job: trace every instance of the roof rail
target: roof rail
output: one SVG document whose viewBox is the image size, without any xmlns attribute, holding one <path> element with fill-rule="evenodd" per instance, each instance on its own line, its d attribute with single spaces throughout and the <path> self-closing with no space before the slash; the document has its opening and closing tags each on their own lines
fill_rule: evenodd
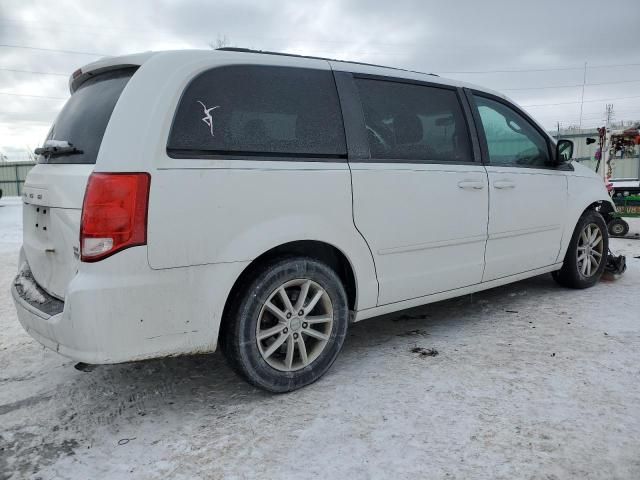
<svg viewBox="0 0 640 480">
<path fill-rule="evenodd" d="M 224 51 L 246 53 L 283 56 L 330 61 L 375 67 L 386 68 L 394 70 L 416 73 L 438 77 L 438 74 L 428 73 L 406 69 L 362 62 L 343 60 L 324 57 L 303 55 L 290 53 L 270 51 L 250 49 L 251 48 L 237 47 L 222 47 L 215 50 Z"/>
</svg>

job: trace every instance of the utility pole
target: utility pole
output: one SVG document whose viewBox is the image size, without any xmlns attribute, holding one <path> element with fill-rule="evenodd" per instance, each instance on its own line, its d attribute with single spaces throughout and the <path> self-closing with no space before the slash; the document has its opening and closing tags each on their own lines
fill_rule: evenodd
<svg viewBox="0 0 640 480">
<path fill-rule="evenodd" d="M 583 128 L 582 127 L 583 110 L 584 96 L 586 82 L 587 68 L 587 63 L 585 60 L 584 67 L 583 80 L 581 98 L 580 108 L 580 112 L 579 129 Z"/>
<path fill-rule="evenodd" d="M 606 105 L 605 116 L 605 125 L 608 129 L 609 128 L 614 117 L 615 116 L 613 108 L 613 104 L 608 104 Z"/>
<path fill-rule="evenodd" d="M 605 119 L 604 136 L 601 141 L 601 159 L 603 167 L 602 172 L 602 176 L 606 184 L 607 183 L 610 165 L 609 144 L 608 145 L 609 135 L 609 131 L 611 123 L 614 117 L 614 111 L 613 104 L 606 104 L 605 115 Z"/>
</svg>

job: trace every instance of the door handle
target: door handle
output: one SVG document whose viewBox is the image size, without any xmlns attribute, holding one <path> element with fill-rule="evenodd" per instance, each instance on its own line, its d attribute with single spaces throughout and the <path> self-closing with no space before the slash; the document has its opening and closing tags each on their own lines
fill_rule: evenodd
<svg viewBox="0 0 640 480">
<path fill-rule="evenodd" d="M 484 188 L 484 182 L 478 181 L 461 181 L 459 182 L 458 183 L 458 187 L 464 189 L 472 189 L 479 190 Z"/>
<path fill-rule="evenodd" d="M 513 181 L 507 180 L 498 180 L 493 183 L 494 188 L 499 189 L 506 189 L 515 188 L 515 184 Z"/>
</svg>

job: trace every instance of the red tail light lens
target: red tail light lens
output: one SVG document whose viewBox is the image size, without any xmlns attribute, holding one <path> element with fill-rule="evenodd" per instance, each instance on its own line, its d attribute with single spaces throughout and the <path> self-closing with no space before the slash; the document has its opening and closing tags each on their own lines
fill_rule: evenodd
<svg viewBox="0 0 640 480">
<path fill-rule="evenodd" d="M 93 173 L 89 178 L 85 194 L 82 212 L 80 232 L 80 253 L 82 262 L 93 262 L 101 260 L 119 251 L 134 246 L 145 245 L 147 240 L 147 218 L 150 177 L 149 173 Z"/>
</svg>

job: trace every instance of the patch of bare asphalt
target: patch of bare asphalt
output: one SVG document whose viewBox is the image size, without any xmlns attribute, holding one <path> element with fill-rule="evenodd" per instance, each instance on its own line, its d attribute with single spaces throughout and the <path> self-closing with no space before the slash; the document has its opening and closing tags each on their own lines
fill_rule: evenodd
<svg viewBox="0 0 640 480">
<path fill-rule="evenodd" d="M 51 464 L 63 456 L 73 455 L 75 450 L 78 446 L 78 442 L 74 438 L 60 439 L 58 431 L 60 427 L 56 425 L 52 430 L 52 437 L 38 435 L 25 431 L 24 427 L 5 429 L 0 434 L 0 480 L 6 480 L 12 478 L 27 478 L 35 475 L 43 466 Z M 29 397 L 13 402 L 0 405 L 0 416 L 8 415 L 24 408 L 31 408 L 54 397 L 50 394 L 43 394 Z"/>
<path fill-rule="evenodd" d="M 11 412 L 25 407 L 29 407 L 48 400 L 53 397 L 50 395 L 35 395 L 37 396 L 27 397 L 27 398 L 10 403 L 0 405 L 0 416 L 4 415 Z"/>
<path fill-rule="evenodd" d="M 7 480 L 11 478 L 30 478 L 39 472 L 43 466 L 51 464 L 61 457 L 72 455 L 79 445 L 75 439 L 56 439 L 51 441 L 38 435 L 23 431 L 8 431 L 5 436 L 0 433 L 0 480 Z"/>
</svg>

